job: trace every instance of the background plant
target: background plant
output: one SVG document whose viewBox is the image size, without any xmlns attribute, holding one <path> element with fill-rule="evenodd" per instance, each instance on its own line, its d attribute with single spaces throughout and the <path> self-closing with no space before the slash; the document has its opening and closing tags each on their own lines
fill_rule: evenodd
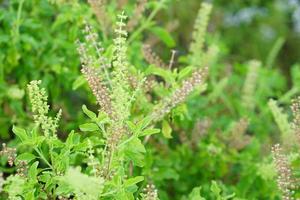
<svg viewBox="0 0 300 200">
<path fill-rule="evenodd" d="M 90 158 L 88 170 L 84 171 L 86 161 L 80 162 L 80 157 L 72 161 L 71 166 L 82 166 L 83 171 L 65 171 L 66 166 L 54 167 L 64 172 L 64 179 L 74 183 L 73 187 L 78 187 L 70 174 L 77 174 L 80 178 L 85 179 L 82 173 L 90 175 L 99 153 L 94 145 L 103 142 L 92 135 L 95 122 L 86 119 L 80 109 L 82 104 L 96 113 L 98 99 L 92 95 L 83 75 L 80 74 L 80 60 L 76 50 L 76 39 L 83 41 L 85 36 L 82 32 L 86 23 L 92 25 L 105 51 L 101 55 L 106 58 L 107 72 L 112 73 L 114 31 L 118 13 L 124 10 L 132 27 L 128 29 L 128 43 L 127 58 L 129 65 L 129 89 L 134 91 L 135 97 L 130 110 L 130 120 L 134 124 L 143 118 L 143 114 L 149 114 L 159 106 L 170 105 L 156 102 L 168 102 L 193 71 L 208 65 L 207 85 L 198 89 L 182 103 L 153 125 L 155 129 L 161 129 L 162 134 L 153 135 L 145 139 L 147 151 L 142 169 L 134 166 L 133 173 L 141 173 L 145 177 L 150 177 L 158 192 L 159 199 L 204 198 L 208 199 L 225 198 L 264 199 L 278 199 L 282 194 L 276 186 L 276 169 L 271 163 L 270 151 L 273 144 L 280 142 L 294 174 L 298 164 L 297 149 L 290 149 L 291 139 L 294 133 L 291 113 L 288 108 L 292 99 L 298 94 L 299 71 L 297 51 L 297 24 L 298 2 L 293 0 L 283 5 L 280 1 L 268 2 L 262 1 L 238 2 L 230 3 L 221 1 L 213 2 L 214 7 L 210 15 L 208 7 L 198 13 L 199 1 L 178 2 L 168 1 L 113 1 L 97 4 L 92 0 L 87 2 L 67 1 L 35 1 L 1 1 L 1 53 L 1 93 L 0 102 L 1 138 L 8 142 L 4 152 L 10 152 L 8 158 L 15 160 L 15 146 L 19 154 L 26 151 L 11 132 L 12 124 L 31 130 L 35 125 L 26 113 L 31 112 L 26 105 L 25 91 L 26 85 L 30 80 L 41 79 L 43 86 L 48 89 L 50 109 L 49 116 L 54 120 L 56 112 L 62 107 L 62 118 L 57 134 L 59 138 L 40 145 L 38 151 L 46 153 L 45 160 L 50 160 L 47 150 L 52 147 L 58 155 L 65 150 L 66 144 L 70 136 L 69 132 L 78 127 L 85 132 L 79 143 L 83 146 L 75 150 Z M 36 165 L 31 159 L 16 163 L 16 167 L 25 173 Z M 4 173 L 4 179 L 15 170 L 6 164 L 6 156 L 3 155 L 1 169 Z M 40 154 L 33 149 L 32 153 L 40 163 L 38 169 L 47 169 L 47 164 Z M 201 36 L 198 44 L 192 48 L 195 35 Z M 194 19 L 199 19 L 202 29 L 197 29 Z M 94 56 L 98 53 L 90 48 L 88 55 Z M 52 155 L 54 162 L 62 159 L 56 155 Z M 87 178 L 88 183 L 93 184 L 98 181 Z M 138 183 L 141 189 L 148 180 Z M 78 194 L 86 188 L 77 188 Z M 210 17 L 211 21 L 200 20 Z M 107 19 L 103 24 L 103 15 Z M 208 27 L 208 35 L 206 31 L 206 22 Z M 297 198 L 297 188 L 294 191 Z M 30 187 L 37 184 L 32 182 Z M 50 180 L 48 176 L 43 180 Z"/>
</svg>

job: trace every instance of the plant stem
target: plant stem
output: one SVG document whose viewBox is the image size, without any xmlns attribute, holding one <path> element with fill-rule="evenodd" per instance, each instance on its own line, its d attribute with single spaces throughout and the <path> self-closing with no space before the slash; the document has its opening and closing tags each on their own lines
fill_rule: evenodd
<svg viewBox="0 0 300 200">
<path fill-rule="evenodd" d="M 40 157 L 51 169 L 52 171 L 53 169 L 53 167 L 48 161 L 43 154 L 38 148 L 34 147 L 34 150 L 38 153 Z"/>
<path fill-rule="evenodd" d="M 141 33 L 147 28 L 151 25 L 152 21 L 152 20 L 156 15 L 158 12 L 162 7 L 165 2 L 165 0 L 161 0 L 158 4 L 157 6 L 151 13 L 145 22 L 132 34 L 128 40 L 128 43 L 130 43 Z"/>
</svg>

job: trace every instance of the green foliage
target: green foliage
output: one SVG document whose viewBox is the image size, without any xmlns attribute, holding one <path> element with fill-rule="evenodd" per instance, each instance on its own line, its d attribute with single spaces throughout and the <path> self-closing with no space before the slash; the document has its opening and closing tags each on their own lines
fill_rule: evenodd
<svg viewBox="0 0 300 200">
<path fill-rule="evenodd" d="M 279 107 L 278 106 L 276 101 L 271 99 L 272 100 L 269 100 L 268 104 L 275 120 L 281 132 L 282 141 L 285 142 L 289 143 L 295 141 L 294 139 L 293 141 L 294 135 L 294 134 L 290 124 L 288 120 L 288 116 L 284 113 L 283 112 L 281 108 Z"/>
<path fill-rule="evenodd" d="M 95 200 L 99 199 L 102 193 L 104 185 L 104 180 L 100 178 L 92 177 L 86 176 L 88 175 L 83 174 L 77 169 L 70 168 L 63 177 L 59 177 L 61 182 L 63 182 L 66 186 L 70 187 L 70 191 L 74 191 L 75 196 L 79 199 L 85 200 L 92 199 L 90 200 Z"/>
<path fill-rule="evenodd" d="M 211 4 L 197 1 L 144 0 L 136 1 L 124 0 L 100 1 L 56 0 L 2 0 L 0 7 L 0 141 L 5 143 L 0 151 L 0 199 L 110 199 L 171 200 L 231 199 L 235 200 L 250 199 L 280 199 L 286 195 L 277 181 L 284 177 L 282 169 L 290 169 L 292 179 L 298 180 L 299 158 L 298 148 L 299 120 L 297 99 L 292 102 L 292 115 L 287 108 L 295 96 L 299 94 L 300 72 L 298 51 L 299 39 L 297 32 L 297 11 L 300 7 L 296 1 L 287 3 L 259 1 L 229 3 L 225 1 L 214 2 L 213 9 Z M 273 154 L 274 164 L 269 156 L 274 143 L 284 143 L 279 159 Z M 298 188 L 292 188 L 294 198 L 299 198 Z M 145 53 L 145 45 L 150 51 Z"/>
</svg>

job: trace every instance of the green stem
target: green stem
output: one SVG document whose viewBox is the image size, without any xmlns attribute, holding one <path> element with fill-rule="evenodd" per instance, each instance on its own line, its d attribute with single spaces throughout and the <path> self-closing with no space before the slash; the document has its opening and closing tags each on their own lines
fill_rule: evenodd
<svg viewBox="0 0 300 200">
<path fill-rule="evenodd" d="M 38 154 L 43 161 L 51 168 L 52 171 L 53 169 L 53 167 L 48 161 L 43 154 L 38 148 L 34 147 L 34 149 Z"/>
<path fill-rule="evenodd" d="M 274 64 L 275 60 L 284 44 L 285 40 L 284 38 L 280 37 L 275 41 L 275 42 L 272 48 L 267 57 L 266 62 L 266 68 L 272 68 L 273 64 Z"/>
<path fill-rule="evenodd" d="M 13 27 L 13 31 L 12 29 L 14 35 L 13 36 L 14 40 L 13 40 L 14 42 L 18 39 L 19 35 L 19 29 L 21 22 L 21 16 L 23 5 L 25 0 L 20 0 L 17 13 L 17 17 L 15 22 L 15 26 Z"/>
<path fill-rule="evenodd" d="M 140 34 L 147 28 L 149 27 L 147 26 L 151 26 L 152 22 L 152 20 L 156 15 L 158 12 L 163 6 L 165 2 L 165 0 L 161 0 L 156 7 L 151 13 L 145 22 L 132 34 L 128 40 L 128 43 L 130 43 L 136 39 L 136 37 Z"/>
</svg>

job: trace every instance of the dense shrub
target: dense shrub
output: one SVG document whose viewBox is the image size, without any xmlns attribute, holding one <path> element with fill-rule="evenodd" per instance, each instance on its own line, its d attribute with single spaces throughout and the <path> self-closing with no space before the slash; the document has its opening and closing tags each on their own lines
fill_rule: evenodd
<svg viewBox="0 0 300 200">
<path fill-rule="evenodd" d="M 13 0 L 1 2 L 0 13 L 0 84 L 0 139 L 4 141 L 0 153 L 0 198 L 5 199 L 158 199 L 292 199 L 298 197 L 299 133 L 299 83 L 300 69 L 295 55 L 288 61 L 280 56 L 285 52 L 292 52 L 294 47 L 289 38 L 297 31 L 297 18 L 293 17 L 293 26 L 289 27 L 284 23 L 290 13 L 296 13 L 298 3 L 283 5 L 277 1 L 273 4 L 261 2 L 228 4 L 217 2 L 213 5 L 196 1 L 178 2 L 168 0 L 152 1 L 114 1 L 96 0 L 80 1 Z M 283 64 L 291 64 L 285 70 L 279 68 Z M 278 34 L 272 28 L 278 27 Z"/>
</svg>

